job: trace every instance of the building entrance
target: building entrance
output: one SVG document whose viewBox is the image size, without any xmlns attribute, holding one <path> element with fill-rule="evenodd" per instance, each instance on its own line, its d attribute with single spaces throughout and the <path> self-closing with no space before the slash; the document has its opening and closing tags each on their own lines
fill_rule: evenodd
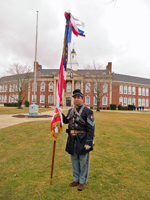
<svg viewBox="0 0 150 200">
<path fill-rule="evenodd" d="M 66 97 L 66 106 L 71 106 L 71 97 Z"/>
</svg>

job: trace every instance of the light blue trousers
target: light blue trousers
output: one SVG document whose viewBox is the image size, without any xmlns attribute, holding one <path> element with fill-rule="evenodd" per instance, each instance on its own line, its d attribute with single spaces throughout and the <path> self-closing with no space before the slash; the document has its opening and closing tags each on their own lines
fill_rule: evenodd
<svg viewBox="0 0 150 200">
<path fill-rule="evenodd" d="M 73 178 L 75 182 L 79 182 L 81 184 L 86 184 L 87 182 L 88 177 L 89 173 L 90 158 L 90 154 L 89 152 L 85 154 L 81 155 L 77 155 L 76 152 L 76 142 L 74 145 L 74 155 L 71 155 L 72 166 L 73 174 Z"/>
</svg>

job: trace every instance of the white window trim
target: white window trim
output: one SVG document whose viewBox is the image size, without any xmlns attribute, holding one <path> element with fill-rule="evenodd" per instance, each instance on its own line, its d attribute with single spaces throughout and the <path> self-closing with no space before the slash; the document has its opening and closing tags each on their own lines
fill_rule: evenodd
<svg viewBox="0 0 150 200">
<path fill-rule="evenodd" d="M 67 92 L 71 92 L 71 82 L 67 82 Z"/>
<path fill-rule="evenodd" d="M 104 96 L 103 98 L 102 96 L 102 105 L 108 105 L 108 97 Z M 104 101 L 105 97 L 106 99 L 106 104 Z"/>
<path fill-rule="evenodd" d="M 45 92 L 45 83 L 43 81 L 40 85 L 40 90 L 41 92 Z"/>
<path fill-rule="evenodd" d="M 48 96 L 48 103 L 51 104 L 53 103 L 53 95 L 49 95 Z M 52 97 L 52 101 L 49 101 L 50 100 L 50 96 Z"/>
<path fill-rule="evenodd" d="M 54 86 L 53 82 L 50 82 L 49 85 L 49 92 L 53 92 L 53 84 Z"/>
<path fill-rule="evenodd" d="M 86 93 L 90 93 L 90 85 L 91 87 L 90 83 L 86 83 L 85 87 L 85 91 Z M 89 85 L 89 86 L 88 87 L 88 85 Z"/>
<path fill-rule="evenodd" d="M 85 96 L 85 103 L 86 105 L 90 105 L 90 96 L 89 96 Z M 87 97 L 89 98 L 89 102 L 87 103 L 86 101 Z"/>
<path fill-rule="evenodd" d="M 123 85 L 120 85 L 119 93 L 122 94 L 123 94 Z"/>
</svg>

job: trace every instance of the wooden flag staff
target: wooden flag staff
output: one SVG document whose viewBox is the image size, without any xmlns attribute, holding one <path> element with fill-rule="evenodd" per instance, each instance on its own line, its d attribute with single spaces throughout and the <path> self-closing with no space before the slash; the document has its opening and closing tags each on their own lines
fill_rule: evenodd
<svg viewBox="0 0 150 200">
<path fill-rule="evenodd" d="M 50 185 L 52 185 L 52 183 L 53 171 L 54 163 L 55 153 L 56 141 L 54 141 L 53 146 L 53 153 L 52 160 L 51 173 L 50 181 Z"/>
</svg>

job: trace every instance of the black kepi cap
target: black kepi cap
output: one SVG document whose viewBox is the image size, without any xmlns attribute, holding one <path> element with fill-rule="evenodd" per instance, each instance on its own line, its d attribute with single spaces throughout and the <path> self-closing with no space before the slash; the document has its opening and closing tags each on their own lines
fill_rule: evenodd
<svg viewBox="0 0 150 200">
<path fill-rule="evenodd" d="M 80 96 L 83 98 L 83 95 L 80 90 L 81 89 L 75 89 L 73 92 L 73 96 L 71 97 Z"/>
</svg>

